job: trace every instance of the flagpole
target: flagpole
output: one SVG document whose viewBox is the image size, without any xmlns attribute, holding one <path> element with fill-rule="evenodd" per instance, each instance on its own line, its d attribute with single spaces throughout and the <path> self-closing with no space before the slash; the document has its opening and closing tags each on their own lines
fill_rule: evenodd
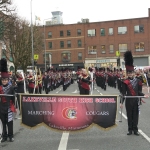
<svg viewBox="0 0 150 150">
<path fill-rule="evenodd" d="M 32 60 L 31 58 L 32 62 L 32 69 L 34 75 L 34 55 L 33 42 L 33 28 L 32 15 L 32 0 L 31 1 L 31 35 L 32 49 Z"/>
</svg>

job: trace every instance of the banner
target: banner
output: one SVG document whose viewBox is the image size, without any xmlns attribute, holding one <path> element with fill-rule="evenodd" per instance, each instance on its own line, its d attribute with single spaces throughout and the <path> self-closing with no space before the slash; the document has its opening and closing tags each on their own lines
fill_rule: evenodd
<svg viewBox="0 0 150 150">
<path fill-rule="evenodd" d="M 30 127 L 34 127 L 39 124 L 44 123 L 48 126 L 55 129 L 66 131 L 72 131 L 84 129 L 88 127 L 93 124 L 96 124 L 101 127 L 106 129 L 115 125 L 116 125 L 115 120 L 116 120 L 117 104 L 117 96 L 84 96 L 79 95 L 81 96 L 69 95 L 71 96 L 63 95 L 33 95 L 35 94 L 30 95 L 24 94 L 25 95 L 21 95 L 21 99 L 22 119 L 22 124 L 26 125 Z"/>
</svg>

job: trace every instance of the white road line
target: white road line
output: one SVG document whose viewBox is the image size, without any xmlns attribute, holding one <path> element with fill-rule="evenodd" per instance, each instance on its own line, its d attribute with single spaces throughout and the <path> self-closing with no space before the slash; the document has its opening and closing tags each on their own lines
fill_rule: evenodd
<svg viewBox="0 0 150 150">
<path fill-rule="evenodd" d="M 100 95 L 103 95 L 101 92 Z"/>
<path fill-rule="evenodd" d="M 70 150 L 80 150 L 78 149 L 67 149 Z"/>
<path fill-rule="evenodd" d="M 138 130 L 141 135 L 149 142 L 150 142 L 150 138 L 141 130 L 140 129 Z"/>
<path fill-rule="evenodd" d="M 73 92 L 71 93 L 77 93 L 78 92 L 77 89 Z"/>
<path fill-rule="evenodd" d="M 150 139 L 142 130 L 138 129 L 138 131 L 150 144 Z M 122 115 L 126 120 L 127 118 L 127 117 L 123 112 Z M 119 113 L 121 114 L 120 110 Z"/>
<path fill-rule="evenodd" d="M 61 89 L 60 87 L 59 91 L 55 92 L 58 93 L 62 90 Z"/>
<path fill-rule="evenodd" d="M 122 112 L 122 116 L 127 120 L 127 116 L 123 113 Z M 118 112 L 121 114 L 121 111 Z"/>
<path fill-rule="evenodd" d="M 59 150 L 66 150 L 67 146 L 68 139 L 69 135 L 69 132 L 63 132 L 60 143 L 58 149 Z"/>
</svg>

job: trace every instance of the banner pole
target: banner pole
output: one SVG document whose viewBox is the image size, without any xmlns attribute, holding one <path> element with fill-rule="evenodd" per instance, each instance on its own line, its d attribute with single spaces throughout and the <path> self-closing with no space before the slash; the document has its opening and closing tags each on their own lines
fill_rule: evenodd
<svg viewBox="0 0 150 150">
<path fill-rule="evenodd" d="M 1 119 L 0 120 L 0 142 L 1 144 L 2 137 L 3 127 Z"/>
<path fill-rule="evenodd" d="M 123 107 L 121 107 L 121 111 L 120 118 L 119 122 L 122 122 L 122 117 Z M 121 98 L 121 103 L 123 106 L 123 97 L 122 94 L 120 100 Z"/>
</svg>

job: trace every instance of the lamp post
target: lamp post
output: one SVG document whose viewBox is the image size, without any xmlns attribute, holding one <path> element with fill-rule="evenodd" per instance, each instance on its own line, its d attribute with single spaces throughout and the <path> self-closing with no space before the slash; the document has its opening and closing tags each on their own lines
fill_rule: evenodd
<svg viewBox="0 0 150 150">
<path fill-rule="evenodd" d="M 45 72 L 46 70 L 46 44 L 45 31 L 45 21 L 51 19 L 55 19 L 57 17 L 51 17 L 53 18 L 44 19 L 43 21 L 44 33 L 44 48 L 45 52 L 44 50 L 45 59 L 44 61 L 45 63 Z M 50 65 L 51 65 L 51 64 L 50 63 Z"/>
<path fill-rule="evenodd" d="M 32 70 L 34 74 L 34 55 L 33 42 L 33 29 L 32 16 L 32 0 L 31 1 L 31 36 L 32 50 L 32 60 L 31 58 L 32 62 Z"/>
<path fill-rule="evenodd" d="M 96 68 L 97 66 L 97 49 L 96 51 Z"/>
</svg>

